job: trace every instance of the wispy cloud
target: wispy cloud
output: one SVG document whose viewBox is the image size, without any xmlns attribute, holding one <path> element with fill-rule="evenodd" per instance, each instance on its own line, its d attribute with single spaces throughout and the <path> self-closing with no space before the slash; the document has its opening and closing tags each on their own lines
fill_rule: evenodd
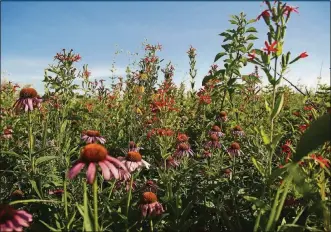
<svg viewBox="0 0 331 232">
<path fill-rule="evenodd" d="M 40 58 L 30 57 L 15 57 L 9 58 L 2 58 L 1 63 L 1 69 L 6 72 L 2 75 L 9 80 L 22 85 L 32 84 L 36 88 L 40 91 L 43 91 L 43 85 L 42 81 L 44 78 L 44 70 L 50 66 L 48 65 L 53 63 L 52 60 Z M 125 76 L 125 72 L 126 68 L 122 67 L 115 67 L 112 73 L 111 69 L 111 65 L 107 64 L 102 64 L 94 65 L 92 64 L 87 67 L 91 73 L 91 79 L 107 79 L 113 75 L 116 76 Z M 82 64 L 78 63 L 76 66 L 78 70 L 82 70 Z"/>
</svg>

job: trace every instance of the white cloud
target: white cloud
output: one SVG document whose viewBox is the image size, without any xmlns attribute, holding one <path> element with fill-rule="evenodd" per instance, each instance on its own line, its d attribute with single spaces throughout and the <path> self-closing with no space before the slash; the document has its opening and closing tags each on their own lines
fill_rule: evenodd
<svg viewBox="0 0 331 232">
<path fill-rule="evenodd" d="M 47 59 L 38 58 L 30 57 L 32 58 L 26 57 L 8 57 L 2 58 L 1 62 L 2 70 L 7 70 L 2 76 L 13 82 L 22 85 L 32 84 L 38 91 L 43 91 L 43 84 L 42 80 L 44 79 L 44 70 L 49 67 L 49 64 L 53 63 L 53 60 Z M 90 64 L 92 65 L 88 65 L 88 68 L 91 73 L 91 79 L 102 79 L 100 78 L 106 79 L 112 75 L 119 76 L 125 76 L 125 72 L 126 68 L 120 67 L 115 67 L 114 72 L 111 72 L 111 64 L 104 65 L 100 64 L 96 65 Z M 78 70 L 82 70 L 83 63 L 78 63 L 76 66 Z"/>
</svg>

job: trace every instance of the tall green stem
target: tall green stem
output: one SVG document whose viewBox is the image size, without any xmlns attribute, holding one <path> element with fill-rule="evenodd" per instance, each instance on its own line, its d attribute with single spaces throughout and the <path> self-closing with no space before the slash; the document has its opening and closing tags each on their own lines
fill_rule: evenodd
<svg viewBox="0 0 331 232">
<path fill-rule="evenodd" d="M 33 141 L 32 124 L 32 115 L 30 111 L 28 111 L 28 117 L 29 123 L 28 128 L 29 130 L 28 134 L 29 132 L 29 157 L 31 164 L 32 173 L 35 173 L 34 161 L 32 156 L 33 150 Z"/>
<path fill-rule="evenodd" d="M 68 218 L 68 208 L 67 193 L 67 184 L 66 177 L 64 177 L 64 201 L 65 213 L 65 217 Z"/>
<path fill-rule="evenodd" d="M 151 218 L 149 221 L 150 227 L 150 231 L 153 232 L 154 231 L 153 226 L 153 222 Z"/>
<path fill-rule="evenodd" d="M 128 224 L 129 226 L 129 209 L 131 200 L 132 192 L 132 188 L 134 176 L 132 174 L 130 182 L 130 187 L 129 189 L 127 203 L 126 208 L 126 212 L 127 222 L 126 227 L 127 225 L 127 231 L 129 231 Z"/>
<path fill-rule="evenodd" d="M 99 231 L 98 216 L 98 190 L 97 177 L 97 175 L 93 184 L 93 196 L 94 212 L 94 225 L 95 231 Z"/>
</svg>

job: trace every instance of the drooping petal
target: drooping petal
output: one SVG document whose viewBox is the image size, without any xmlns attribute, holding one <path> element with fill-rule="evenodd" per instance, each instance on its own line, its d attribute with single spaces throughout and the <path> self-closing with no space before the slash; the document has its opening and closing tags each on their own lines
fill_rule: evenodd
<svg viewBox="0 0 331 232">
<path fill-rule="evenodd" d="M 32 215 L 23 210 L 18 210 L 16 213 L 22 217 L 24 219 L 29 222 L 32 222 Z"/>
<path fill-rule="evenodd" d="M 12 221 L 10 220 L 8 220 L 5 224 L 5 225 L 7 229 L 6 231 L 13 231 L 15 227 Z"/>
<path fill-rule="evenodd" d="M 106 159 L 112 163 L 122 168 L 126 171 L 128 171 L 125 165 L 118 159 L 112 157 L 108 155 L 107 155 Z"/>
<path fill-rule="evenodd" d="M 115 179 L 119 179 L 119 170 L 111 163 L 107 160 L 104 161 L 104 162 L 107 166 L 112 174 L 115 178 Z"/>
<path fill-rule="evenodd" d="M 101 168 L 103 176 L 105 180 L 109 180 L 110 178 L 110 171 L 108 167 L 108 165 L 106 165 L 104 161 L 101 161 L 98 163 Z"/>
<path fill-rule="evenodd" d="M 14 221 L 19 225 L 21 226 L 28 227 L 29 225 L 26 220 L 25 220 L 18 215 L 15 215 L 14 217 Z"/>
<path fill-rule="evenodd" d="M 68 177 L 70 179 L 72 179 L 79 174 L 80 171 L 85 167 L 85 163 L 79 162 L 77 163 L 69 170 Z"/>
<path fill-rule="evenodd" d="M 30 112 L 31 111 L 33 110 L 33 102 L 32 98 L 28 98 L 27 100 Z"/>
<path fill-rule="evenodd" d="M 96 167 L 95 163 L 91 162 L 88 167 L 87 174 L 87 181 L 89 184 L 93 184 L 94 181 L 96 176 Z"/>
</svg>

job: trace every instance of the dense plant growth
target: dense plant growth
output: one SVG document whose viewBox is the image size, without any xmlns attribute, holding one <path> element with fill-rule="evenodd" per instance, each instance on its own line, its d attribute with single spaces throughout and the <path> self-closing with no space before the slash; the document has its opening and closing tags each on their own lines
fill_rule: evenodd
<svg viewBox="0 0 331 232">
<path fill-rule="evenodd" d="M 1 154 L 0 231 L 19 231 L 24 227 L 28 231 L 231 231 L 331 231 L 330 198 L 330 87 L 320 85 L 316 91 L 302 91 L 291 83 L 293 88 L 281 84 L 287 81 L 285 74 L 291 65 L 300 65 L 300 60 L 308 56 L 307 51 L 297 55 L 283 49 L 286 40 L 287 22 L 299 9 L 277 1 L 265 1 L 266 9 L 256 19 L 248 20 L 244 12 L 230 17 L 231 28 L 219 34 L 223 38 L 222 51 L 217 53 L 209 72 L 203 80 L 203 87 L 196 92 L 197 50 L 191 46 L 188 50 L 190 85 L 176 86 L 173 81 L 175 70 L 171 63 L 164 64 L 158 54 L 162 49 L 161 45 L 145 44 L 145 55 L 141 58 L 137 70 L 127 69 L 126 77 L 111 77 L 112 84 L 108 87 L 103 80 L 91 80 L 93 74 L 85 64 L 80 72 L 76 65 L 81 59 L 79 54 L 64 49 L 54 57 L 54 64 L 44 70 L 45 95 L 41 96 L 30 86 L 21 87 L 10 82 L 3 82 L 1 86 Z M 268 29 L 264 49 L 257 49 L 253 42 L 259 37 L 254 23 L 264 23 Z M 242 73 L 243 67 L 252 63 L 255 67 L 250 74 Z M 261 80 L 262 72 L 268 78 L 268 84 L 263 86 Z M 223 64 L 216 65 L 222 58 Z"/>
</svg>

